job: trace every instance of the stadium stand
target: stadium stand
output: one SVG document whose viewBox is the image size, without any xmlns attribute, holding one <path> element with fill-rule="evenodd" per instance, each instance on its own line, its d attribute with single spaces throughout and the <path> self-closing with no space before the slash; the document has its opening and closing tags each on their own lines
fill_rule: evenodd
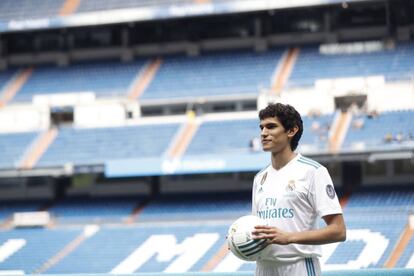
<svg viewBox="0 0 414 276">
<path fill-rule="evenodd" d="M 11 169 L 17 167 L 19 162 L 30 145 L 34 140 L 38 134 L 38 132 L 20 132 L 18 133 L 4 133 L 0 134 L 0 148 L 2 149 L 2 153 L 0 156 L 0 169 Z"/>
<path fill-rule="evenodd" d="M 0 94 L 2 91 L 8 83 L 12 78 L 16 72 L 17 70 L 10 69 L 10 70 L 1 71 L 0 74 Z M 1 93 L 0 95 L 1 97 Z"/>
<path fill-rule="evenodd" d="M 271 50 L 261 53 L 256 53 L 248 51 L 235 51 L 210 54 L 206 54 L 196 57 L 184 57 L 182 56 L 166 57 L 161 66 L 154 79 L 141 97 L 141 101 L 156 99 L 179 99 L 216 96 L 243 95 L 252 95 L 257 96 L 260 89 L 268 89 L 271 84 L 271 80 L 283 52 L 282 48 L 277 50 Z"/>
<path fill-rule="evenodd" d="M 127 225 L 115 224 L 102 224 L 97 232 L 86 239 L 52 266 L 43 266 L 46 261 L 60 252 L 81 233 L 79 225 L 68 228 L 60 227 L 54 229 L 4 230 L 0 231 L 0 243 L 12 239 L 25 239 L 27 244 L 0 264 L 0 270 L 21 269 L 28 273 L 38 271 L 40 267 L 47 267 L 46 273 L 105 273 L 111 271 L 119 273 L 148 272 L 158 272 L 201 271 L 220 251 L 225 242 L 227 228 L 233 219 L 250 211 L 250 194 L 226 193 L 210 196 L 193 194 L 181 195 L 162 195 L 145 206 L 134 224 Z M 358 264 L 365 264 L 367 268 L 382 268 L 392 252 L 408 220 L 408 215 L 414 208 L 414 194 L 413 190 L 394 191 L 385 190 L 381 191 L 363 191 L 355 193 L 350 197 L 344 210 L 348 231 L 348 240 L 337 245 L 334 250 L 325 260 L 324 266 L 329 269 L 359 260 Z M 108 215 L 122 217 L 131 209 L 133 200 L 122 203 L 116 200 L 102 200 L 76 201 L 69 202 L 59 202 L 49 210 L 60 218 L 71 218 L 78 215 L 104 218 Z M 188 238 L 197 239 L 199 243 L 197 257 L 183 268 L 175 264 L 179 259 L 173 257 L 182 254 L 183 250 L 189 254 L 197 254 L 185 245 Z M 253 271 L 254 263 L 236 262 L 232 261 L 234 271 Z M 48 247 L 29 261 L 23 262 L 33 248 L 47 242 Z M 403 267 L 412 252 L 412 248 L 409 244 L 406 251 L 400 261 L 398 267 Z M 361 259 L 364 250 L 374 250 L 369 254 Z M 128 265 L 122 262 L 128 258 L 133 258 Z M 369 264 L 364 261 L 368 255 L 372 257 Z M 220 256 L 223 262 L 228 253 Z M 158 246 L 169 242 L 170 246 Z"/>
<path fill-rule="evenodd" d="M 396 45 L 394 49 L 388 49 L 380 51 L 368 53 L 338 54 L 321 54 L 318 46 L 312 47 L 302 47 L 298 58 L 294 67 L 287 85 L 289 87 L 294 87 L 313 86 L 318 79 L 327 79 L 351 77 L 365 77 L 375 75 L 383 75 L 387 81 L 404 80 L 408 80 L 412 79 L 414 68 L 410 61 L 414 55 L 414 47 L 412 43 L 402 43 Z"/>
<path fill-rule="evenodd" d="M 77 164 L 103 164 L 105 160 L 128 158 L 134 158 L 154 156 L 159 156 L 164 153 L 178 128 L 179 124 L 163 124 L 156 127 L 152 125 L 118 127 L 104 128 L 79 128 L 65 127 L 61 128 L 56 139 L 39 161 L 37 167 L 56 166 L 61 166 L 68 163 Z"/>
<path fill-rule="evenodd" d="M 189 220 L 191 221 L 225 219 L 235 219 L 243 215 L 250 213 L 251 209 L 250 201 L 251 193 L 242 193 L 241 192 L 229 194 L 224 193 L 206 194 L 194 194 L 194 193 L 187 195 L 180 194 L 166 195 L 162 195 L 150 201 L 140 213 L 138 218 L 138 222 L 159 220 L 164 221 L 174 221 Z"/>
<path fill-rule="evenodd" d="M 231 120 L 207 120 L 202 123 L 192 140 L 185 153 L 187 155 L 217 154 L 234 153 L 244 153 L 255 152 L 251 145 L 252 139 L 259 138 L 260 134 L 259 123 L 258 119 L 239 119 L 235 118 Z M 329 133 L 334 117 L 334 113 L 315 116 L 303 116 L 304 132 L 301 141 L 301 147 L 309 149 L 310 148 L 321 150 L 327 150 L 329 146 Z M 260 147 L 255 151 L 261 153 Z"/>
<path fill-rule="evenodd" d="M 141 158 L 164 155 L 174 136 L 178 130 L 179 124 L 165 124 L 156 131 L 152 126 L 146 125 L 119 127 L 95 128 L 83 128 L 61 127 L 55 140 L 41 157 L 36 167 L 63 166 L 69 162 L 76 165 L 87 164 L 101 164 L 108 160 L 127 158 Z M 260 135 L 257 119 L 236 119 L 233 120 L 206 121 L 202 123 L 184 154 L 189 155 L 198 155 L 216 153 L 252 153 L 251 140 Z M 37 132 L 5 134 L 0 135 L 0 141 L 8 151 L 0 159 L 0 168 L 12 168 L 17 166 L 26 150 L 38 134 Z M 304 116 L 305 131 L 303 135 L 303 145 L 320 149 L 326 149 L 328 145 L 329 125 L 333 119 L 333 114 L 311 117 Z M 226 139 L 223 133 L 230 133 L 238 139 Z M 214 148 L 209 147 L 214 140 Z M 155 139 L 159 142 L 154 143 Z"/>
<path fill-rule="evenodd" d="M 42 202 L 20 201 L 2 201 L 0 204 L 0 223 L 6 219 L 11 217 L 15 212 L 21 212 L 38 211 L 43 204 Z"/>
<path fill-rule="evenodd" d="M 42 18 L 53 17 L 57 16 L 59 11 L 65 0 L 53 0 L 31 1 L 25 0 L 19 1 L 9 0 L 5 0 L 0 2 L 0 21 L 21 20 L 35 19 Z"/>
<path fill-rule="evenodd" d="M 35 68 L 32 75 L 14 98 L 12 102 L 31 102 L 34 95 L 66 93 L 72 93 L 91 92 L 95 93 L 96 97 L 126 97 L 130 85 L 145 65 L 146 60 L 138 60 L 133 62 L 123 63 L 116 61 L 104 61 L 74 64 L 66 67 L 44 66 Z"/>
<path fill-rule="evenodd" d="M 260 133 L 260 130 L 258 126 L 259 123 L 257 119 L 248 119 L 238 120 L 233 120 L 206 121 L 202 123 L 192 140 L 185 153 L 187 155 L 191 155 L 227 153 L 242 153 L 251 151 L 249 143 L 254 137 L 259 137 Z M 210 146 L 214 144 L 214 148 Z"/>
<path fill-rule="evenodd" d="M 127 0 L 107 0 L 103 1 L 93 0 L 89 0 L 87 1 L 81 1 L 81 2 L 77 10 L 77 13 L 96 11 L 105 10 L 109 10 L 124 9 L 137 7 L 152 6 L 156 6 L 176 4 L 186 4 L 195 2 L 190 0 L 147 0 L 143 1 Z"/>
<path fill-rule="evenodd" d="M 373 238 L 378 244 L 378 252 L 381 253 L 378 260 L 374 263 L 368 264 L 367 268 L 379 268 L 383 267 L 387 259 L 393 251 L 395 245 L 398 241 L 403 230 L 407 222 L 408 216 L 399 212 L 392 212 L 388 211 L 389 217 L 383 215 L 386 210 L 380 208 L 374 209 L 370 212 L 345 210 L 344 215 L 346 219 L 347 227 L 347 232 L 355 230 L 362 236 L 358 237 L 348 235 L 347 241 L 339 246 L 332 256 L 326 262 L 327 265 L 334 264 L 343 264 L 351 260 L 357 259 L 360 255 L 365 245 L 369 243 L 369 238 Z"/>
<path fill-rule="evenodd" d="M 196 0 L 2 0 L 0 5 L 0 103 L 1 121 L 12 117 L 11 112 L 29 110 L 34 123 L 21 124 L 26 130 L 38 127 L 39 131 L 0 134 L 0 192 L 2 200 L 0 204 L 0 275 L 89 274 L 131 275 L 148 272 L 158 275 L 191 272 L 216 272 L 210 275 L 252 275 L 256 265 L 239 260 L 227 250 L 226 233 L 231 222 L 251 211 L 251 192 L 245 192 L 255 173 L 252 168 L 209 165 L 230 160 L 241 164 L 248 159 L 261 166 L 261 157 L 269 156 L 260 149 L 260 131 L 255 107 L 270 101 L 282 101 L 307 110 L 302 115 L 304 130 L 298 151 L 328 165 L 340 196 L 347 195 L 342 202 L 347 229 L 347 242 L 324 245 L 322 261 L 324 275 L 347 275 L 346 269 L 353 275 L 414 275 L 408 268 L 414 268 L 414 200 L 412 159 L 414 155 L 414 103 L 402 103 L 405 98 L 381 104 L 377 114 L 352 114 L 338 111 L 355 94 L 342 91 L 341 82 L 334 81 L 319 91 L 315 84 L 318 80 L 376 76 L 384 76 L 373 80 L 379 91 L 367 84 L 367 92 L 356 88 L 358 96 L 367 96 L 366 106 L 375 106 L 375 92 L 382 95 L 376 103 L 390 96 L 385 92 L 412 93 L 414 76 L 414 42 L 407 42 L 414 36 L 414 11 L 411 1 L 350 1 L 328 0 L 306 7 L 305 1 L 275 1 L 267 11 L 262 1 Z M 51 96 L 68 93 L 72 96 L 86 92 L 93 92 L 98 99 L 81 111 L 114 114 L 115 104 L 122 119 L 98 123 L 99 116 L 69 123 L 76 113 L 78 105 L 63 107 L 46 104 L 33 105 L 33 98 L 38 95 Z M 23 228 L 10 222 L 14 212 L 45 210 L 53 217 L 40 228 Z M 311 115 L 313 104 L 318 108 L 323 103 L 322 114 Z M 106 174 L 111 165 L 120 171 L 119 175 Z M 4 131 L 22 130 L 10 122 Z M 162 168 L 153 171 L 149 159 Z M 336 100 L 341 92 L 346 94 L 342 103 Z M 383 267 L 407 269 L 379 271 Z M 128 165 L 145 171 L 127 170 Z M 326 46 L 333 51 L 329 53 L 320 50 Z M 226 113 L 206 114 L 226 109 Z M 364 169 L 368 162 L 373 172 Z M 334 44 L 310 45 L 309 42 Z M 169 115 L 184 112 L 176 118 Z M 46 65 L 69 63 L 65 66 Z M 374 40 L 361 42 L 352 39 Z M 404 188 L 394 185 L 403 182 Z M 8 183 L 11 174 L 14 181 Z"/>
<path fill-rule="evenodd" d="M 326 114 L 314 116 L 302 116 L 303 124 L 304 128 L 302 136 L 300 143 L 300 147 L 303 149 L 307 147 L 321 152 L 329 150 L 329 142 L 330 130 L 336 113 L 329 113 L 331 114 Z"/>
<path fill-rule="evenodd" d="M 79 197 L 74 198 L 68 198 L 57 202 L 48 209 L 58 224 L 101 223 L 116 222 L 120 223 L 126 220 L 126 218 L 132 214 L 135 208 L 143 203 L 144 198 L 123 197 L 122 198 L 108 197 L 101 198 Z"/>
<path fill-rule="evenodd" d="M 214 96 L 237 95 L 256 95 L 263 89 L 267 89 L 271 87 L 272 78 L 283 52 L 282 48 L 261 53 L 242 51 L 227 53 L 204 54 L 198 57 L 166 57 L 163 61 L 159 70 L 141 97 L 140 100 L 181 99 Z M 14 102 L 31 101 L 33 95 L 91 91 L 96 93 L 97 97 L 124 97 L 133 80 L 146 64 L 145 59 L 129 63 L 109 62 L 104 61 L 70 65 L 66 67 L 43 66 L 35 69 L 32 75 L 13 100 Z M 300 53 L 288 82 L 288 87 L 305 86 L 312 86 L 317 79 L 380 75 L 384 75 L 388 81 L 403 79 L 408 80 L 412 78 L 414 69 L 408 62 L 414 54 L 414 47 L 411 43 L 397 44 L 395 49 L 378 52 L 357 54 L 325 55 L 320 53 L 317 47 L 303 47 Z M 61 83 L 71 83 L 70 89 Z"/>
<path fill-rule="evenodd" d="M 20 247 L 15 248 L 18 250 L 17 253 L 10 256 L 1 262 L 0 269 L 3 270 L 22 271 L 26 273 L 34 273 L 52 257 L 66 245 L 76 237 L 81 231 L 78 229 L 50 229 L 35 228 L 31 229 L 21 229 L 10 231 L 0 230 L 0 244 L 4 244 L 11 241 L 16 240 L 21 241 Z"/>
<path fill-rule="evenodd" d="M 414 127 L 412 123 L 414 119 L 414 110 L 401 110 L 397 111 L 388 111 L 380 113 L 378 116 L 370 117 L 367 115 L 356 115 L 353 120 L 354 122 L 349 129 L 342 146 L 342 150 L 386 150 L 403 148 L 414 144 Z M 359 120 L 361 123 L 358 125 L 354 123 Z"/>
<path fill-rule="evenodd" d="M 381 207 L 384 208 L 397 208 L 402 211 L 408 212 L 414 210 L 414 192 L 409 190 L 410 191 L 398 190 L 396 189 L 388 191 L 382 191 L 379 189 L 376 191 L 371 191 L 369 190 L 360 192 L 353 195 L 349 200 L 346 206 L 346 209 L 363 208 L 364 210 L 371 211 L 370 209 L 376 210 Z"/>
<path fill-rule="evenodd" d="M 398 262 L 396 266 L 397 267 L 402 268 L 406 267 L 411 258 L 413 258 L 414 254 L 414 236 L 413 236 L 407 246 L 406 249 L 401 257 Z"/>
<path fill-rule="evenodd" d="M 386 262 L 391 254 L 400 238 L 402 233 L 408 222 L 409 216 L 414 210 L 414 191 L 411 189 L 399 189 L 388 190 L 384 188 L 383 190 L 379 189 L 374 190 L 370 189 L 363 190 L 354 194 L 350 197 L 344 210 L 348 229 L 368 229 L 372 233 L 380 233 L 383 237 L 384 241 L 387 241 L 385 249 L 383 253 L 376 264 L 370 264 L 368 268 L 377 268 L 384 267 Z M 353 240 L 354 245 L 352 250 L 348 248 L 340 254 L 336 252 L 332 257 L 337 259 L 330 260 L 334 263 L 340 263 L 346 260 L 346 254 L 357 254 L 359 248 L 363 239 L 357 241 L 353 238 L 340 246 L 346 246 Z M 367 243 L 366 239 L 363 243 Z"/>
<path fill-rule="evenodd" d="M 204 54 L 199 57 L 166 57 L 154 79 L 141 97 L 141 100 L 190 98 L 199 97 L 247 94 L 255 95 L 262 89 L 268 89 L 271 85 L 272 77 L 283 52 L 283 49 L 267 51 L 263 53 L 244 52 L 240 51 L 229 53 Z M 303 86 L 312 86 L 317 79 L 379 75 L 384 75 L 388 81 L 403 79 L 411 79 L 414 72 L 412 65 L 408 62 L 414 54 L 414 47 L 411 43 L 397 44 L 395 49 L 378 52 L 357 54 L 325 55 L 320 53 L 317 47 L 303 47 L 288 82 L 288 87 Z M 145 59 L 129 63 L 109 62 L 97 62 L 71 65 L 67 67 L 42 66 L 35 69 L 32 75 L 14 99 L 14 102 L 31 101 L 32 95 L 91 91 L 96 93 L 98 97 L 125 96 L 132 81 L 145 65 Z M 0 80 L 4 78 L 9 78 L 13 71 L 7 71 Z M 61 83 L 71 83 L 70 89 Z"/>
<path fill-rule="evenodd" d="M 146 226 L 140 227 L 108 227 L 104 226 L 92 237 L 83 243 L 73 252 L 55 266 L 47 271 L 49 273 L 74 273 L 81 272 L 88 273 L 93 272 L 106 273 L 112 270 L 141 245 L 147 244 L 146 249 L 152 252 L 147 255 L 139 257 L 135 264 L 123 270 L 120 274 L 130 273 L 134 271 L 145 272 L 160 272 L 166 269 L 177 253 L 179 249 L 174 245 L 182 242 L 186 238 L 198 233 L 211 233 L 214 237 L 212 248 L 200 246 L 197 250 L 210 256 L 212 256 L 222 244 L 225 237 L 226 226 L 169 226 L 165 227 L 153 225 L 150 228 Z M 200 259 L 188 269 L 198 271 L 203 265 Z M 164 252 L 165 256 L 164 261 L 153 255 L 159 252 Z M 165 242 L 159 244 L 159 238 Z M 152 236 L 153 242 L 147 240 Z M 205 255 L 190 251 L 194 254 Z M 186 268 L 180 267 L 185 271 Z"/>
</svg>

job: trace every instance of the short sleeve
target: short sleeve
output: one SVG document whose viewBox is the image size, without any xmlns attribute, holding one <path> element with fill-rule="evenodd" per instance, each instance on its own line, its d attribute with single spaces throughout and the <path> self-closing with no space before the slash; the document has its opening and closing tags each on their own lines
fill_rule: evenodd
<svg viewBox="0 0 414 276">
<path fill-rule="evenodd" d="M 310 200 L 312 205 L 320 217 L 323 217 L 327 215 L 338 214 L 342 214 L 342 209 L 335 191 L 332 180 L 329 173 L 325 167 L 321 167 L 316 170 L 311 184 L 310 191 L 311 195 Z"/>
</svg>

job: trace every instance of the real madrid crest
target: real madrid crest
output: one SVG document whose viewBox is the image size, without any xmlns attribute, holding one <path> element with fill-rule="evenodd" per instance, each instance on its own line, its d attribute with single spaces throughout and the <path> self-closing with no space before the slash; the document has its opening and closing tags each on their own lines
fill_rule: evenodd
<svg viewBox="0 0 414 276">
<path fill-rule="evenodd" d="M 286 187 L 286 191 L 294 191 L 296 189 L 295 182 L 294 180 L 289 180 L 287 185 Z"/>
</svg>

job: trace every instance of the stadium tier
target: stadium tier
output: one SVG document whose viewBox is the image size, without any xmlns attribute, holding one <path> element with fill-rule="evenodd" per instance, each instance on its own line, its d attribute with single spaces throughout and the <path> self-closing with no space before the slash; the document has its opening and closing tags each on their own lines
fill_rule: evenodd
<svg viewBox="0 0 414 276">
<path fill-rule="evenodd" d="M 163 220 L 162 221 L 178 221 L 182 220 L 187 221 L 197 221 L 209 219 L 235 219 L 251 212 L 250 198 L 251 196 L 250 192 L 248 193 L 218 194 L 193 194 L 185 195 L 181 194 L 177 195 L 163 195 L 150 201 L 140 213 L 137 220 L 138 222 Z"/>
<path fill-rule="evenodd" d="M 238 260 L 225 249 L 223 254 L 227 229 L 234 219 L 250 211 L 250 200 L 248 194 L 220 194 L 210 198 L 194 195 L 175 195 L 159 197 L 144 207 L 137 221 L 142 223 L 126 225 L 102 225 L 91 230 L 78 225 L 69 228 L 0 230 L 0 244 L 8 244 L 7 251 L 10 255 L 0 263 L 0 270 L 22 270 L 29 274 L 38 271 L 50 273 L 113 273 L 124 274 L 136 272 L 175 272 L 200 271 L 207 268 L 207 264 L 217 255 L 221 256 L 210 269 L 216 271 L 252 271 L 255 265 Z M 356 193 L 350 197 L 344 211 L 348 233 L 346 242 L 327 245 L 324 250 L 323 266 L 325 270 L 371 268 L 383 268 L 395 248 L 408 222 L 408 214 L 414 210 L 414 193 L 411 189 L 402 191 L 380 191 Z M 86 207 L 82 212 L 105 217 L 109 213 L 96 210 L 102 207 L 102 201 L 91 199 L 89 203 L 69 204 L 60 201 L 49 211 L 56 212 L 59 208 L 66 211 L 58 212 L 63 217 L 70 217 L 79 211 L 80 206 Z M 114 216 L 123 217 L 131 205 L 127 206 L 131 200 L 119 208 L 119 202 L 108 200 L 107 207 L 115 209 Z M 396 267 L 405 267 L 413 252 L 412 239 L 403 253 Z M 70 250 L 65 252 L 64 248 L 76 239 L 78 243 Z M 49 262 L 50 266 L 44 265 L 56 255 L 60 256 L 57 262 Z M 221 217 L 221 212 L 228 215 L 227 220 L 217 221 Z M 177 218 L 175 222 L 170 218 Z"/>
<path fill-rule="evenodd" d="M 262 53 L 236 51 L 213 54 L 204 54 L 198 57 L 165 57 L 161 66 L 154 79 L 141 97 L 141 100 L 190 98 L 233 95 L 250 95 L 257 96 L 260 89 L 270 89 L 272 78 L 284 50 L 270 50 Z"/>
<path fill-rule="evenodd" d="M 343 251 L 342 255 L 337 254 L 332 256 L 333 263 L 339 263 L 344 260 L 347 254 L 359 256 L 358 252 L 361 252 L 360 247 L 369 243 L 368 236 L 376 240 L 377 249 L 383 254 L 377 254 L 376 259 L 376 263 L 367 263 L 368 268 L 377 267 L 375 268 L 384 267 L 409 222 L 409 217 L 414 211 L 414 191 L 410 190 L 388 190 L 384 191 L 371 189 L 367 191 L 363 191 L 353 194 L 349 199 L 344 209 L 344 214 L 346 219 L 347 227 L 353 229 L 360 229 L 359 233 L 360 237 L 349 234 L 346 243 L 353 242 L 353 253 L 350 249 Z M 396 267 L 405 267 L 408 262 L 408 256 L 412 250 L 408 245 L 404 252 L 406 258 L 401 258 Z M 368 234 L 364 238 L 364 232 Z M 338 247 L 345 246 L 347 244 L 343 244 Z"/>
<path fill-rule="evenodd" d="M 2 201 L 0 204 L 0 225 L 6 219 L 11 218 L 14 212 L 24 212 L 37 211 L 45 204 L 41 202 L 33 202 L 23 201 L 19 202 L 13 201 Z"/>
<path fill-rule="evenodd" d="M 1 151 L 0 158 L 0 169 L 12 169 L 16 168 L 20 165 L 19 163 L 24 154 L 31 144 L 35 139 L 39 133 L 37 132 L 21 132 L 17 133 L 4 133 L 0 134 L 0 147 Z"/>
<path fill-rule="evenodd" d="M 14 102 L 31 102 L 34 95 L 69 93 L 94 92 L 97 97 L 126 97 L 129 88 L 144 66 L 146 60 L 138 60 L 136 61 L 127 63 L 115 62 L 99 62 L 75 64 L 65 67 L 46 66 L 36 67 L 28 80 L 13 99 Z"/>
<path fill-rule="evenodd" d="M 372 212 L 363 213 L 365 216 L 361 216 L 362 213 L 356 213 L 345 211 L 344 214 L 347 225 L 347 241 L 336 245 L 335 252 L 326 260 L 325 265 L 328 268 L 338 268 L 342 265 L 341 269 L 345 269 L 350 260 L 355 260 L 359 259 L 359 263 L 356 268 L 379 268 L 384 267 L 387 260 L 393 251 L 400 238 L 400 236 L 404 229 L 408 220 L 408 216 L 400 213 L 390 213 L 390 216 L 385 216 L 380 210 L 376 210 L 376 213 Z M 370 251 L 368 260 L 363 260 L 361 255 L 364 249 Z"/>
<path fill-rule="evenodd" d="M 29 273 L 35 273 L 44 266 L 49 259 L 55 255 L 65 246 L 78 236 L 82 231 L 78 229 L 61 229 L 57 230 L 51 229 L 33 228 L 35 229 L 20 229 L 12 231 L 8 231 L 0 230 L 0 242 L 5 253 L 5 257 L 0 264 L 0 270 L 5 271 L 12 270 L 16 272 L 8 272 L 13 275 L 18 271 L 23 271 Z"/>
<path fill-rule="evenodd" d="M 171 56 L 163 57 L 160 66 L 148 86 L 140 97 L 141 101 L 165 100 L 178 99 L 183 100 L 204 97 L 248 96 L 257 97 L 260 92 L 267 91 L 272 87 L 274 75 L 285 50 L 280 48 L 259 53 L 248 51 L 237 51 L 203 54 L 197 57 L 177 56 Z M 313 86 L 318 79 L 333 79 L 345 77 L 362 77 L 383 75 L 387 81 L 402 80 L 411 80 L 414 74 L 414 66 L 411 62 L 414 58 L 414 44 L 410 43 L 397 44 L 395 49 L 369 53 L 351 54 L 335 54 L 329 55 L 320 53 L 318 47 L 302 47 L 286 87 Z M 98 62 L 78 64 L 73 64 L 66 67 L 43 66 L 34 68 L 33 73 L 13 99 L 14 102 L 32 101 L 34 95 L 85 92 L 95 92 L 97 97 L 126 97 L 129 89 L 141 72 L 146 69 L 147 59 L 131 62 Z M 10 72 L 2 73 L 7 80 Z M 2 77 L 0 75 L 0 86 Z"/>
<path fill-rule="evenodd" d="M 327 167 L 341 204 L 347 232 L 345 242 L 323 244 L 320 259 L 323 275 L 373 275 L 382 268 L 381 275 L 414 273 L 414 1 L 332 0 L 288 0 L 8 0 L 0 0 L 0 275 L 178 275 L 254 275 L 256 263 L 243 261 L 230 252 L 227 237 L 230 225 L 240 217 L 252 213 L 252 187 L 256 173 L 270 163 L 283 166 L 290 151 L 282 154 L 263 152 L 258 112 L 272 101 L 292 105 L 301 113 L 304 129 L 296 152 L 319 162 Z M 300 176 L 290 175 L 284 196 L 262 193 L 269 210 L 261 210 L 283 225 L 285 211 L 294 215 L 288 219 L 301 219 L 299 210 L 283 210 L 285 201 L 302 195 L 295 192 Z M 331 198 L 337 201 L 330 185 L 312 181 Z M 306 198 L 314 209 L 321 202 Z M 331 238 L 342 240 L 344 235 L 338 232 Z M 308 274 L 312 274 L 311 264 L 307 262 Z M 325 220 L 315 222 L 325 228 Z M 269 180 L 269 175 L 264 175 L 262 183 Z M 269 183 L 279 185 L 280 179 Z"/>
<path fill-rule="evenodd" d="M 332 126 L 335 117 L 337 113 L 332 113 L 328 114 L 314 116 L 302 116 L 303 124 L 304 128 L 302 136 L 300 142 L 300 147 L 304 149 L 305 148 L 310 148 L 317 151 L 322 152 L 326 152 L 329 148 L 329 142 L 330 130 Z"/>
<path fill-rule="evenodd" d="M 374 210 L 378 210 L 379 207 L 386 208 L 397 208 L 403 211 L 414 211 L 414 193 L 410 192 L 395 190 L 385 192 L 377 191 L 368 191 L 362 192 L 352 195 L 347 204 L 345 208 L 349 209 L 362 208 L 369 211 L 370 207 Z"/>
<path fill-rule="evenodd" d="M 70 223 L 91 223 L 114 222 L 121 222 L 129 216 L 133 214 L 134 209 L 142 204 L 144 199 L 142 198 L 130 198 L 132 197 L 115 198 L 111 197 L 107 198 L 96 198 L 82 197 L 80 198 L 69 198 L 60 201 L 51 206 L 48 210 L 57 221 L 59 224 Z"/>
<path fill-rule="evenodd" d="M 54 17 L 58 16 L 59 11 L 65 2 L 65 0 L 43 0 L 39 1 L 23 0 L 2 0 L 0 3 L 0 21 L 23 20 L 43 18 Z"/>
<path fill-rule="evenodd" d="M 162 157 L 168 149 L 181 125 L 177 123 L 170 124 L 144 125 L 127 126 L 123 127 L 85 128 L 63 127 L 59 128 L 57 137 L 42 156 L 36 166 L 41 167 L 52 167 L 63 166 L 69 163 L 76 165 L 85 165 L 102 164 L 106 161 L 119 159 L 132 158 Z M 192 140 L 185 154 L 194 156 L 215 153 L 247 153 L 252 152 L 251 140 L 261 135 L 257 119 L 238 119 L 232 120 L 208 121 L 202 123 Z M 0 168 L 5 169 L 16 168 L 30 146 L 39 134 L 38 132 L 23 132 L 19 133 L 0 134 L 0 145 L 5 149 L 0 158 Z M 305 128 L 310 128 L 315 124 L 321 126 L 321 130 L 307 130 L 303 135 L 304 143 L 309 146 L 326 147 L 326 140 L 321 137 L 322 129 L 333 117 L 332 114 L 315 118 L 304 117 Z M 230 133 L 238 139 L 229 139 L 226 133 Z M 327 135 L 325 129 L 323 135 Z"/>
<path fill-rule="evenodd" d="M 1 98 L 1 93 L 2 93 L 4 88 L 6 87 L 9 82 L 13 77 L 17 70 L 15 69 L 9 69 L 11 70 L 0 71 L 0 100 Z"/>
<path fill-rule="evenodd" d="M 412 80 L 414 72 L 414 48 L 412 43 L 404 43 L 396 45 L 394 49 L 377 51 L 369 53 L 365 52 L 364 53 L 336 54 L 321 54 L 318 47 L 301 47 L 299 55 L 294 67 L 287 85 L 290 87 L 313 86 L 318 79 L 329 79 L 351 77 L 365 77 L 383 75 L 387 81 L 404 80 Z"/>
<path fill-rule="evenodd" d="M 407 147 L 412 147 L 414 144 L 414 110 L 402 110 L 398 111 L 393 111 L 383 112 L 373 117 L 372 116 L 362 115 L 355 116 L 349 128 L 342 147 L 343 151 L 387 150 L 397 149 Z"/>
<path fill-rule="evenodd" d="M 148 124 L 120 127 L 92 128 L 83 128 L 63 127 L 59 129 L 57 137 L 42 156 L 36 166 L 41 167 L 63 166 L 68 163 L 79 165 L 103 164 L 107 161 L 120 159 L 133 158 L 137 159 L 151 157 L 157 157 L 162 158 L 171 145 L 181 127 L 180 122 L 154 127 Z M 383 112 L 374 118 L 365 115 L 355 116 L 349 127 L 341 148 L 341 152 L 360 152 L 377 150 L 398 150 L 412 147 L 414 142 L 413 134 L 414 130 L 412 123 L 414 116 L 413 110 Z M 257 119 L 245 118 L 247 119 L 203 120 L 183 155 L 189 157 L 216 154 L 216 155 L 262 153 L 260 149 L 260 132 Z M 329 152 L 329 143 L 330 129 L 335 119 L 336 113 L 316 116 L 303 116 L 304 132 L 301 141 L 300 148 L 305 154 L 311 152 Z M 37 136 L 38 132 L 0 134 L 0 143 L 5 150 L 0 159 L 0 168 L 7 169 L 16 168 L 26 152 Z M 363 120 L 362 126 L 355 127 L 354 121 Z M 388 141 L 388 135 L 392 135 Z M 227 135 L 231 132 L 231 137 Z"/>
<path fill-rule="evenodd" d="M 102 164 L 107 160 L 127 158 L 135 158 L 155 156 L 161 156 L 167 148 L 178 128 L 179 124 L 161 124 L 157 125 L 148 125 L 106 128 L 61 128 L 57 137 L 53 143 L 39 161 L 37 167 L 54 166 L 61 166 L 70 163 L 77 165 L 86 164 Z"/>
<path fill-rule="evenodd" d="M 138 1 L 134 0 L 102 0 L 104 1 L 96 0 L 89 0 L 85 1 L 81 1 L 79 6 L 76 12 L 78 13 L 95 11 L 123 9 L 140 7 L 147 6 L 156 6 L 176 4 L 192 4 L 195 2 L 192 0 L 146 0 L 142 1 L 142 0 Z"/>
<path fill-rule="evenodd" d="M 250 141 L 256 137 L 260 137 L 259 119 L 249 119 L 239 120 L 235 119 L 236 120 L 207 121 L 203 122 L 196 133 L 187 149 L 186 154 L 191 155 L 229 153 L 247 153 L 251 151 Z"/>
<path fill-rule="evenodd" d="M 409 264 L 409 261 L 414 259 L 414 236 L 412 236 L 410 241 L 407 245 L 406 249 L 400 258 L 397 263 L 397 267 L 405 267 L 408 262 Z"/>
<path fill-rule="evenodd" d="M 187 155 L 218 154 L 235 153 L 233 154 L 241 153 L 258 152 L 262 153 L 260 146 L 260 141 L 257 149 L 252 148 L 252 140 L 260 137 L 259 119 L 235 119 L 233 120 L 224 120 L 206 121 L 202 123 L 192 140 L 185 153 Z M 334 113 L 316 116 L 304 116 L 302 117 L 305 130 L 301 139 L 301 145 L 308 148 L 316 148 L 320 150 L 327 150 L 328 146 L 329 130 L 334 118 Z"/>
<path fill-rule="evenodd" d="M 128 274 L 134 271 L 147 272 L 162 271 L 170 267 L 170 271 L 184 272 L 188 270 L 199 271 L 207 261 L 203 257 L 204 255 L 211 256 L 222 246 L 225 236 L 226 226 L 179 226 L 161 227 L 154 225 L 150 227 L 101 227 L 97 233 L 83 243 L 71 254 L 64 259 L 57 265 L 48 270 L 49 273 L 72 273 L 81 271 L 86 273 L 93 272 L 106 273 L 111 271 L 115 274 Z M 135 255 L 130 258 L 129 263 L 122 263 L 131 253 Z M 135 251 L 141 246 L 141 250 Z"/>
</svg>

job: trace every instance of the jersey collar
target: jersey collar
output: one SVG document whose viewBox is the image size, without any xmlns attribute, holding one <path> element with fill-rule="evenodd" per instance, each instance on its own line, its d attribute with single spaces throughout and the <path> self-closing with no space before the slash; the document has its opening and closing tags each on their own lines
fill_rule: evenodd
<svg viewBox="0 0 414 276">
<path fill-rule="evenodd" d="M 273 172 L 280 173 L 280 172 L 285 170 L 298 160 L 302 155 L 299 153 L 297 153 L 295 157 L 292 159 L 284 166 L 278 170 L 273 167 L 271 163 L 270 165 L 271 169 Z"/>
</svg>

